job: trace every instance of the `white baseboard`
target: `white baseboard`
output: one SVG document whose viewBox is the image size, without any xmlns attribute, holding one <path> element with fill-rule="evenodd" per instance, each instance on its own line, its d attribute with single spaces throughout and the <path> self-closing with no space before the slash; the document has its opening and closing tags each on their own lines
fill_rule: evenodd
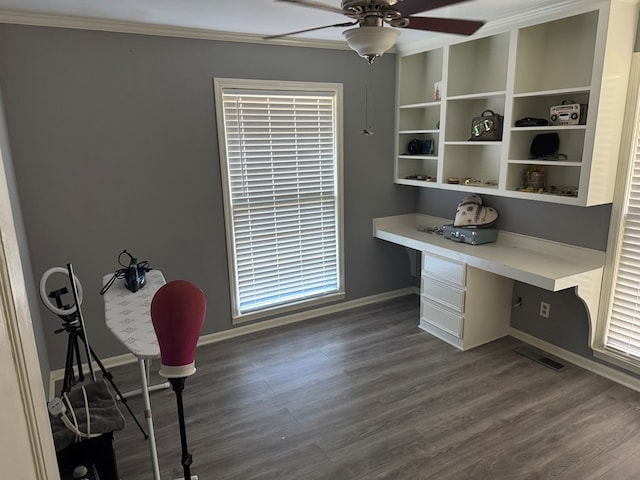
<svg viewBox="0 0 640 480">
<path fill-rule="evenodd" d="M 335 304 L 256 323 L 201 336 L 197 345 L 205 345 L 240 336 L 272 328 L 302 321 L 325 315 L 339 312 L 412 294 L 419 294 L 419 287 L 410 287 L 361 298 L 354 300 Z M 105 358 L 101 360 L 106 369 L 112 368 L 136 362 L 136 358 L 132 353 Z M 57 369 L 50 372 L 49 393 L 49 399 L 55 397 L 55 383 L 64 379 L 64 369 Z M 87 364 L 83 364 L 84 372 L 88 372 Z M 99 371 L 99 367 L 94 363 L 94 371 Z"/>
<path fill-rule="evenodd" d="M 584 369 L 636 391 L 640 391 L 640 379 L 610 367 L 576 354 L 517 329 L 510 327 L 509 331 L 509 335 L 515 338 L 540 349 Z"/>
<path fill-rule="evenodd" d="M 411 294 L 419 294 L 419 290 L 416 286 L 407 288 L 383 293 L 350 301 L 339 303 L 302 312 L 283 316 L 277 318 L 239 327 L 201 336 L 197 345 L 205 345 L 240 336 L 276 327 L 298 322 L 325 315 L 339 312 Z"/>
<path fill-rule="evenodd" d="M 100 359 L 105 368 L 108 370 L 112 368 L 136 362 L 137 360 L 133 354 L 129 353 L 116 356 L 109 357 L 105 359 Z M 55 386 L 56 382 L 64 380 L 64 369 L 58 369 L 50 372 L 49 389 L 49 399 L 56 397 Z M 85 377 L 89 379 L 89 371 L 87 363 L 83 363 L 82 366 Z M 101 373 L 99 367 L 96 362 L 92 362 L 94 372 Z M 75 371 L 77 376 L 77 368 Z"/>
</svg>

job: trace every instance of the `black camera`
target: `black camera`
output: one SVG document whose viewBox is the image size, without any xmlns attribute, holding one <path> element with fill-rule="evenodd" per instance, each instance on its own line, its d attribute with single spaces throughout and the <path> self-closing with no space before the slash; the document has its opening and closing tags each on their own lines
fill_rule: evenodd
<svg viewBox="0 0 640 480">
<path fill-rule="evenodd" d="M 550 123 L 546 119 L 529 117 L 525 117 L 516 121 L 515 124 L 516 127 L 529 127 L 542 126 L 546 126 Z"/>
</svg>

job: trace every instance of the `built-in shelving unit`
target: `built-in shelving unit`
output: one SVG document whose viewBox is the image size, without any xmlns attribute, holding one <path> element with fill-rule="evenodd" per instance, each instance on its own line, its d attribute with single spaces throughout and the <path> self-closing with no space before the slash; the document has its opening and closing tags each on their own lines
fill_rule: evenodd
<svg viewBox="0 0 640 480">
<path fill-rule="evenodd" d="M 442 83 L 443 48 L 439 48 L 418 54 L 401 58 L 402 70 L 409 73 L 404 78 L 405 83 L 400 85 L 398 96 L 399 100 L 397 149 L 396 178 L 403 178 L 406 184 L 413 185 L 419 185 L 426 182 L 435 182 L 438 174 L 438 166 L 440 162 L 441 142 L 440 134 L 441 110 L 441 93 L 436 94 L 435 88 Z M 408 144 L 415 139 L 433 141 L 433 151 L 428 154 L 409 154 Z M 418 87 L 414 82 L 414 78 L 421 78 L 425 81 Z"/>
<path fill-rule="evenodd" d="M 636 34 L 637 4 L 620 0 L 585 0 L 566 3 L 566 8 L 540 12 L 511 27 L 418 52 L 398 55 L 397 125 L 395 171 L 395 183 L 425 187 L 442 188 L 584 206 L 607 203 L 612 201 L 630 62 Z M 587 114 L 579 124 L 515 127 L 516 121 L 526 117 L 550 119 L 550 107 L 563 104 L 580 104 Z M 504 117 L 502 141 L 470 141 L 471 120 L 488 109 Z M 535 136 L 546 133 L 558 134 L 559 142 L 558 155 L 536 158 L 530 150 Z M 411 155 L 408 146 L 415 139 L 433 141 L 433 151 L 427 155 Z M 531 172 L 544 172 L 544 189 L 527 188 Z M 434 95 L 436 83 L 439 87 L 439 96 Z"/>
</svg>

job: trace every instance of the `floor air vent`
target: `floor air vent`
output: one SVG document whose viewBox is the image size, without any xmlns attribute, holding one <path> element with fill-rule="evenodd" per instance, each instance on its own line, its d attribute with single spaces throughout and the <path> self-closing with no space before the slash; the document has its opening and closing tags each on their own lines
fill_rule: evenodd
<svg viewBox="0 0 640 480">
<path fill-rule="evenodd" d="M 565 365 L 561 363 L 556 359 L 542 351 L 529 346 L 523 346 L 519 347 L 515 347 L 513 351 L 543 365 L 556 371 L 560 371 L 564 369 Z"/>
</svg>

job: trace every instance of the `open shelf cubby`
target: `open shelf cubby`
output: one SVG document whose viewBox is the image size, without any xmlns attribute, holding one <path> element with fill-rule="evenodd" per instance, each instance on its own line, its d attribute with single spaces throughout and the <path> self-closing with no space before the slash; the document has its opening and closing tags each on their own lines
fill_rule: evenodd
<svg viewBox="0 0 640 480">
<path fill-rule="evenodd" d="M 495 145 L 484 142 L 481 144 L 474 142 L 467 142 L 464 144 L 445 144 L 444 150 L 444 154 L 447 158 L 447 162 L 443 166 L 443 182 L 446 182 L 448 178 L 453 177 L 458 178 L 462 183 L 466 178 L 479 183 L 481 185 L 492 186 L 497 185 L 499 176 L 500 166 L 500 158 L 501 142 L 493 142 Z"/>
<path fill-rule="evenodd" d="M 509 32 L 477 39 L 451 46 L 449 51 L 447 97 L 453 96 L 505 90 L 507 81 L 509 44 L 510 36 Z"/>
<path fill-rule="evenodd" d="M 582 161 L 585 137 L 585 126 L 563 126 L 559 127 L 531 127 L 513 128 L 511 131 L 511 139 L 509 145 L 509 160 L 523 160 L 534 158 L 531 147 L 535 137 L 539 135 L 558 135 L 559 141 L 558 158 L 553 158 L 553 160 L 557 160 L 580 163 Z"/>
<path fill-rule="evenodd" d="M 403 57 L 400 60 L 400 66 L 402 73 L 399 84 L 399 106 L 419 104 L 435 101 L 434 93 L 435 83 L 442 81 L 443 61 L 443 48 L 433 50 Z"/>
<path fill-rule="evenodd" d="M 514 93 L 520 93 L 580 87 L 591 84 L 598 22 L 598 11 L 590 12 L 520 29 L 518 36 L 516 60 Z"/>
<path fill-rule="evenodd" d="M 497 114 L 504 115 L 505 107 L 505 99 L 504 92 L 488 95 L 470 99 L 460 99 L 448 100 L 446 108 L 445 141 L 459 141 L 468 140 L 471 135 L 471 122 L 473 117 L 481 116 L 485 110 L 490 110 Z"/>
<path fill-rule="evenodd" d="M 420 152 L 420 156 L 426 156 L 432 158 L 437 159 L 440 146 L 438 142 L 439 132 L 435 130 L 428 132 L 414 132 L 404 133 L 399 135 L 398 148 L 397 154 L 403 159 L 409 158 L 415 156 L 409 150 L 409 144 L 414 140 L 418 140 L 423 141 L 428 140 L 432 141 L 432 152 Z"/>
<path fill-rule="evenodd" d="M 437 159 L 420 156 L 403 156 L 404 161 L 398 164 L 396 175 L 397 180 L 414 180 L 425 181 L 428 179 L 434 182 L 437 177 Z"/>
<path fill-rule="evenodd" d="M 400 108 L 398 114 L 399 131 L 436 130 L 439 128 L 440 120 L 440 107 L 441 103 L 439 101 L 416 106 Z"/>
<path fill-rule="evenodd" d="M 549 191 L 562 192 L 577 192 L 580 179 L 580 168 L 575 166 L 559 165 L 519 164 L 510 163 L 507 175 L 507 188 L 512 190 L 519 191 L 526 186 L 526 174 L 528 170 L 544 171 L 545 177 L 545 193 L 549 194 Z M 571 195 L 562 195 L 566 197 Z"/>
<path fill-rule="evenodd" d="M 589 97 L 590 89 L 584 86 L 580 88 L 567 89 L 539 92 L 533 92 L 525 94 L 514 95 L 513 101 L 512 120 L 512 125 L 515 126 L 515 121 L 528 117 L 549 120 L 551 107 L 569 103 L 579 104 L 588 111 Z"/>
</svg>

